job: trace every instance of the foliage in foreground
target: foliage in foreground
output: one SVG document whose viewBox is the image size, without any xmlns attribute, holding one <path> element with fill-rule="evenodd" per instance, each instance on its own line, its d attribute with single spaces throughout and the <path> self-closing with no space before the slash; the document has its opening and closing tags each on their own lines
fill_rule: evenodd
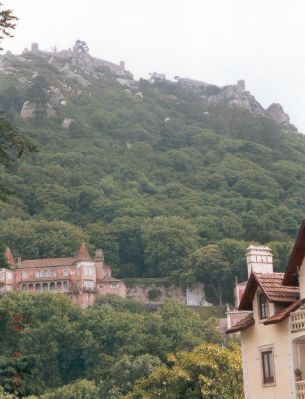
<svg viewBox="0 0 305 399">
<path fill-rule="evenodd" d="M 242 378 L 242 369 L 240 352 L 237 347 L 229 348 L 222 348 L 216 345 L 208 345 L 204 344 L 197 347 L 191 352 L 180 352 L 175 355 L 169 355 L 167 360 L 168 366 L 157 369 L 146 379 L 144 379 L 137 383 L 133 391 L 124 397 L 126 399 L 158 399 L 161 397 L 165 399 L 213 399 L 217 398 L 226 399 L 243 399 Z"/>
<path fill-rule="evenodd" d="M 162 309 L 152 312 L 145 312 L 127 300 L 125 307 L 122 300 L 116 303 L 111 297 L 110 301 L 113 305 L 106 303 L 106 298 L 99 304 L 85 310 L 73 304 L 69 298 L 64 295 L 57 295 L 46 293 L 36 294 L 13 293 L 1 299 L 0 304 L 0 384 L 8 392 L 22 397 L 32 394 L 40 394 L 49 389 L 53 389 L 81 379 L 89 379 L 100 385 L 100 391 L 106 399 L 105 392 L 116 392 L 127 393 L 131 388 L 130 384 L 143 377 L 147 377 L 152 370 L 166 361 L 167 353 L 174 353 L 178 351 L 191 350 L 197 345 L 203 342 L 221 342 L 216 330 L 215 320 L 202 320 L 196 312 L 174 302 L 169 301 Z"/>
<path fill-rule="evenodd" d="M 157 399 L 161 397 L 165 399 L 239 399 L 243 399 L 241 355 L 238 347 L 234 345 L 226 349 L 214 344 L 201 344 L 189 352 L 185 351 L 167 355 L 166 365 L 162 365 L 157 361 L 147 355 L 142 356 L 142 360 L 132 361 L 127 356 L 118 361 L 113 368 L 112 378 L 116 380 L 115 385 L 112 380 L 96 382 L 85 380 L 81 380 L 50 391 L 40 396 L 41 399 Z M 31 396 L 26 399 L 38 399 L 38 396 Z M 12 398 L 9 396 L 3 396 L 3 399 Z M 141 371 L 143 366 L 146 371 Z"/>
</svg>

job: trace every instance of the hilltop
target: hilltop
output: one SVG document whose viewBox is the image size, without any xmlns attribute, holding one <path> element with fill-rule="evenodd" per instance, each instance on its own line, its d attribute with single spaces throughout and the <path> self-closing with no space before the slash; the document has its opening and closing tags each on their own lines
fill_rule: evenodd
<svg viewBox="0 0 305 399">
<path fill-rule="evenodd" d="M 0 57 L 0 106 L 6 116 L 19 131 L 29 136 L 39 149 L 38 153 L 25 156 L 9 169 L 1 170 L 0 175 L 15 193 L 0 208 L 0 240 L 15 251 L 16 256 L 27 257 L 65 256 L 74 251 L 83 239 L 94 247 L 102 247 L 107 260 L 119 277 L 162 277 L 207 279 L 189 264 L 188 257 L 201 246 L 215 245 L 223 262 L 230 262 L 222 280 L 229 299 L 235 275 L 245 278 L 244 251 L 249 242 L 269 243 L 274 250 L 277 270 L 284 267 L 291 243 L 304 212 L 304 195 L 305 139 L 297 130 L 279 104 L 272 104 L 266 110 L 246 89 L 244 81 L 223 87 L 176 76 L 175 81 L 167 80 L 163 74 L 152 73 L 150 79 L 135 80 L 122 61 L 117 64 L 91 57 L 82 41 L 71 50 L 44 52 L 35 44 L 21 55 L 6 54 Z"/>
</svg>

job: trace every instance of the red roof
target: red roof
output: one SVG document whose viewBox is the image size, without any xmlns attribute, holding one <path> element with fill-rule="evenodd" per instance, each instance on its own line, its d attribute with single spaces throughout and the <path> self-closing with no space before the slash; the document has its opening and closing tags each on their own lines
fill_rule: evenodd
<svg viewBox="0 0 305 399">
<path fill-rule="evenodd" d="M 252 273 L 248 281 L 245 291 L 243 295 L 239 306 L 239 310 L 252 310 L 252 302 L 258 286 L 260 287 L 267 297 L 269 302 L 284 303 L 290 303 L 294 301 L 299 298 L 299 287 L 285 286 L 282 283 L 284 275 L 283 273 Z"/>
<path fill-rule="evenodd" d="M 304 219 L 301 226 L 295 243 L 291 254 L 287 269 L 285 275 L 283 279 L 283 284 L 287 285 L 298 286 L 298 269 L 301 265 L 303 261 L 305 254 L 305 219 Z"/>
<path fill-rule="evenodd" d="M 69 257 L 71 258 L 55 258 L 43 259 L 25 260 L 20 263 L 19 268 L 30 268 L 47 267 L 66 266 L 70 266 L 74 264 L 75 262 L 75 258 L 73 257 Z"/>
<path fill-rule="evenodd" d="M 83 241 L 80 247 L 79 251 L 75 257 L 75 259 L 85 261 L 89 260 L 90 262 L 92 259 L 89 254 L 88 250 L 84 242 Z"/>
<path fill-rule="evenodd" d="M 226 331 L 226 334 L 230 334 L 245 330 L 246 329 L 251 326 L 255 323 L 255 321 L 252 315 L 249 315 L 239 321 L 232 327 Z"/>
<path fill-rule="evenodd" d="M 10 265 L 15 265 L 15 261 L 12 253 L 9 247 L 6 247 L 5 252 L 4 254 L 7 261 Z"/>
<path fill-rule="evenodd" d="M 263 324 L 267 325 L 272 324 L 280 323 L 281 322 L 285 319 L 289 317 L 290 313 L 294 312 L 296 310 L 305 303 L 305 299 L 299 299 L 294 302 L 271 317 L 268 318 Z"/>
</svg>

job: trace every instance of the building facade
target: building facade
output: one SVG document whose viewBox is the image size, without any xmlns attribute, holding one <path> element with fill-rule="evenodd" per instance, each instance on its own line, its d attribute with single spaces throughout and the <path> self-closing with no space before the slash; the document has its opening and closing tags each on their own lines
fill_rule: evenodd
<svg viewBox="0 0 305 399">
<path fill-rule="evenodd" d="M 11 291 L 32 292 L 40 292 L 47 291 L 57 293 L 65 293 L 70 296 L 73 302 L 83 307 L 93 304 L 97 296 L 101 296 L 109 294 L 115 294 L 125 298 L 126 296 L 126 287 L 123 281 L 112 277 L 112 271 L 110 267 L 105 265 L 102 250 L 96 250 L 94 259 L 92 259 L 84 243 L 82 243 L 78 252 L 74 257 L 42 259 L 26 260 L 19 259 L 16 261 L 10 249 L 6 247 L 5 256 L 11 267 L 10 269 L 0 269 L 0 294 L 3 295 Z"/>
<path fill-rule="evenodd" d="M 244 387 L 245 399 L 305 399 L 305 219 L 302 224 L 297 238 L 285 273 L 273 273 L 272 256 L 269 247 L 248 247 L 247 259 L 249 278 L 238 304 L 238 311 L 249 313 L 228 328 L 227 334 L 240 333 L 243 365 Z"/>
</svg>

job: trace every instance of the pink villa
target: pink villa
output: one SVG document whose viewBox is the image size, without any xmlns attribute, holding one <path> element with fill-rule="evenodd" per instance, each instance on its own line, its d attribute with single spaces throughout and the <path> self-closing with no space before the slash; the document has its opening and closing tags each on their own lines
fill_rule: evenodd
<svg viewBox="0 0 305 399">
<path fill-rule="evenodd" d="M 10 291 L 37 292 L 47 291 L 57 293 L 65 293 L 70 296 L 71 300 L 82 307 L 86 307 L 94 303 L 97 296 L 103 296 L 109 294 L 115 294 L 124 298 L 126 297 L 126 287 L 123 281 L 112 277 L 112 269 L 104 263 L 104 258 L 102 250 L 96 250 L 94 259 L 92 259 L 87 249 L 86 245 L 82 243 L 77 254 L 73 257 L 25 260 L 18 259 L 16 262 L 10 249 L 6 247 L 5 256 L 11 267 L 10 269 L 0 269 L 0 295 L 4 295 Z"/>
</svg>

